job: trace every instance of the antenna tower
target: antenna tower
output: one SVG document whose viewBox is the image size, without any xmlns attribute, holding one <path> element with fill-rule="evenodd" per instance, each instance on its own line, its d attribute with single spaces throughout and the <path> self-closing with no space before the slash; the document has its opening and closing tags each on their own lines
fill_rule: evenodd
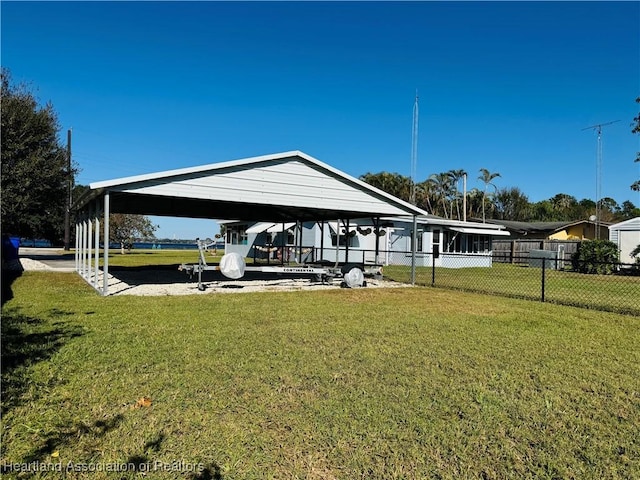
<svg viewBox="0 0 640 480">
<path fill-rule="evenodd" d="M 412 144 L 411 157 L 411 180 L 410 203 L 414 205 L 416 204 L 416 181 L 417 167 L 418 145 L 418 118 L 419 114 L 418 97 L 418 93 L 416 89 L 416 95 L 413 110 Z"/>
<path fill-rule="evenodd" d="M 596 131 L 597 135 L 596 164 L 596 197 L 595 204 L 596 202 L 595 225 L 595 238 L 600 240 L 600 228 L 601 206 L 601 191 L 602 169 L 602 127 L 610 125 L 620 121 L 619 119 L 614 121 L 600 124 L 598 124 L 583 128 L 582 130 L 592 130 Z"/>
</svg>

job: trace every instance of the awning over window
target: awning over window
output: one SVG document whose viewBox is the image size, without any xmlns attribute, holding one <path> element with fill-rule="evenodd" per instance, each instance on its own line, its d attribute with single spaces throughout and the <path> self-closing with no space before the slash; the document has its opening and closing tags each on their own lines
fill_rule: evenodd
<svg viewBox="0 0 640 480">
<path fill-rule="evenodd" d="M 509 232 L 504 230 L 484 229 L 469 228 L 463 227 L 451 227 L 450 229 L 457 232 L 469 234 L 485 235 L 500 236 L 510 236 Z"/>
<path fill-rule="evenodd" d="M 250 227 L 246 230 L 246 233 L 253 234 L 258 234 L 267 231 L 267 229 L 275 225 L 274 224 L 273 222 L 260 222 Z"/>
<path fill-rule="evenodd" d="M 294 226 L 295 226 L 295 222 L 290 222 L 284 223 L 284 228 L 282 223 L 264 222 L 259 222 L 252 226 L 247 229 L 245 233 L 254 234 L 258 234 L 263 232 L 272 233 L 278 233 L 289 229 Z"/>
<path fill-rule="evenodd" d="M 284 228 L 282 223 L 271 224 L 273 225 L 265 230 L 269 233 L 278 233 L 284 231 L 282 230 L 287 230 L 296 225 L 296 223 L 294 222 L 287 222 L 289 223 L 284 223 Z"/>
</svg>

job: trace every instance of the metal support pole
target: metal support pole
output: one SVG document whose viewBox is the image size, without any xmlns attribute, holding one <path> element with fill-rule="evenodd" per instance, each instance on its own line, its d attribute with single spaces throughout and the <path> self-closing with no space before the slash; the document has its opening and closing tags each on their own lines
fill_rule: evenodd
<svg viewBox="0 0 640 480">
<path fill-rule="evenodd" d="M 109 192 L 106 192 L 104 198 L 104 208 L 103 212 L 104 216 L 104 232 L 103 241 L 104 245 L 103 252 L 103 284 L 102 295 L 107 297 L 108 293 L 108 282 L 109 238 L 109 232 L 110 196 Z"/>
<path fill-rule="evenodd" d="M 85 219 L 85 224 L 84 257 L 83 261 L 84 267 L 85 277 L 88 281 L 90 273 L 89 253 L 90 249 L 91 229 L 90 212 L 87 212 L 87 215 Z"/>
<path fill-rule="evenodd" d="M 546 267 L 547 260 L 544 256 L 541 260 L 542 260 L 542 269 L 541 290 L 541 302 L 545 302 L 545 287 Z"/>
<path fill-rule="evenodd" d="M 346 218 L 346 232 L 345 241 L 346 239 L 345 246 L 345 264 L 349 262 L 349 245 L 351 237 L 350 234 L 350 219 Z"/>
<path fill-rule="evenodd" d="M 372 219 L 373 220 L 375 240 L 375 264 L 378 265 L 380 264 L 379 257 L 379 237 L 380 239 L 379 233 L 380 219 L 381 218 L 377 217 Z"/>
<path fill-rule="evenodd" d="M 93 228 L 94 224 L 92 216 L 94 212 L 90 212 L 88 220 L 87 243 L 87 278 L 89 282 L 91 282 L 93 270 L 92 260 L 93 238 Z"/>
<path fill-rule="evenodd" d="M 411 284 L 415 286 L 416 276 L 416 257 L 417 235 L 417 217 L 415 214 L 413 217 L 412 240 L 411 271 Z"/>
<path fill-rule="evenodd" d="M 296 221 L 297 225 L 299 225 L 299 230 L 298 228 L 299 235 L 298 242 L 299 246 L 298 257 L 298 262 L 299 264 L 303 264 L 302 259 L 302 254 L 303 238 L 302 240 L 303 232 L 303 222 L 301 221 Z"/>
<path fill-rule="evenodd" d="M 95 216 L 95 208 L 94 204 L 90 204 L 88 211 L 88 221 L 87 244 L 87 263 L 88 281 L 90 285 L 92 281 L 93 269 L 92 255 L 93 255 L 94 224 Z"/>
<path fill-rule="evenodd" d="M 100 249 L 99 245 L 100 239 L 100 220 L 99 216 L 100 214 L 100 210 L 98 205 L 96 202 L 95 225 L 95 244 L 94 267 L 95 274 L 94 279 L 94 287 L 97 291 L 98 288 L 99 262 L 99 255 Z"/>
<path fill-rule="evenodd" d="M 282 247 L 281 260 L 281 264 L 284 265 L 285 263 L 285 252 L 287 241 L 287 235 L 285 229 L 285 224 L 283 221 L 282 225 L 281 242 Z M 288 262 L 288 257 L 287 260 Z"/>
<path fill-rule="evenodd" d="M 203 262 L 204 256 L 203 250 L 200 246 L 200 253 L 198 267 L 198 290 L 200 291 L 204 291 L 204 290 L 202 282 L 202 273 L 204 269 L 204 260 Z M 254 265 L 255 263 L 255 257 L 254 259 Z"/>
<path fill-rule="evenodd" d="M 82 217 L 83 213 L 78 212 L 78 220 L 77 224 L 78 230 L 78 236 L 77 241 L 78 245 L 77 254 L 77 271 L 79 275 L 82 275 L 82 248 L 83 228 Z"/>
<path fill-rule="evenodd" d="M 80 232 L 78 220 L 76 218 L 75 229 L 75 248 L 74 252 L 75 258 L 75 270 L 78 274 L 79 272 L 79 232 Z"/>
<path fill-rule="evenodd" d="M 325 224 L 324 220 L 323 220 L 320 225 L 320 237 L 321 235 L 320 242 L 320 256 L 319 260 L 322 261 L 324 258 L 324 230 Z"/>
<path fill-rule="evenodd" d="M 81 227 L 82 231 L 81 234 L 81 250 L 80 254 L 81 270 L 81 274 L 83 278 L 86 278 L 86 259 L 85 255 L 86 251 L 86 228 L 87 228 L 85 215 L 83 212 L 83 219 L 82 217 Z"/>
<path fill-rule="evenodd" d="M 336 258 L 335 265 L 336 269 L 339 264 L 339 251 L 340 233 L 340 229 L 341 219 L 337 219 L 336 232 L 336 243 L 335 254 Z"/>
</svg>

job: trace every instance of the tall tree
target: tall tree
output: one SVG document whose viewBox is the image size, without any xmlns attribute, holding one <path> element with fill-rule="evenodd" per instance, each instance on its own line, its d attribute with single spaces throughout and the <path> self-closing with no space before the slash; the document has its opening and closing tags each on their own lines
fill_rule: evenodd
<svg viewBox="0 0 640 480">
<path fill-rule="evenodd" d="M 561 221 L 569 221 L 574 219 L 574 216 L 578 203 L 576 198 L 568 194 L 560 193 L 551 198 L 550 201 L 555 212 L 555 219 Z"/>
<path fill-rule="evenodd" d="M 441 204 L 442 206 L 442 211 L 438 212 L 438 207 L 436 207 L 436 214 L 440 213 L 445 218 L 449 218 L 448 209 L 448 203 L 451 196 L 452 186 L 451 176 L 448 173 L 444 172 L 442 173 L 434 174 L 429 177 L 429 180 L 432 184 L 437 200 L 436 205 Z"/>
<path fill-rule="evenodd" d="M 416 184 L 416 201 L 418 207 L 423 209 L 432 214 L 434 214 L 433 203 L 432 201 L 434 197 L 434 188 L 432 183 L 427 180 Z"/>
<path fill-rule="evenodd" d="M 531 216 L 529 221 L 553 221 L 557 220 L 556 215 L 557 212 L 554 209 L 552 202 L 549 200 L 541 200 L 543 201 L 536 202 L 531 205 Z"/>
<path fill-rule="evenodd" d="M 605 222 L 613 222 L 619 217 L 620 213 L 620 207 L 614 199 L 610 197 L 605 197 L 600 200 L 600 206 L 601 220 Z"/>
<path fill-rule="evenodd" d="M 120 244 L 122 253 L 125 253 L 125 250 L 130 249 L 134 241 L 138 239 L 146 239 L 155 238 L 154 233 L 157 228 L 148 217 L 142 215 L 128 214 L 111 214 L 109 218 L 109 236 L 111 242 L 115 242 Z"/>
<path fill-rule="evenodd" d="M 495 196 L 496 218 L 503 220 L 520 221 L 527 221 L 530 215 L 530 204 L 527 196 L 517 187 L 510 188 L 503 188 L 498 191 Z"/>
<path fill-rule="evenodd" d="M 487 190 L 489 186 L 493 186 L 497 192 L 497 187 L 491 182 L 495 178 L 500 177 L 500 173 L 492 173 L 485 168 L 482 168 L 479 170 L 481 174 L 478 178 L 484 183 L 483 195 L 482 208 L 482 216 L 483 224 L 486 220 L 485 211 L 485 205 L 487 194 Z"/>
<path fill-rule="evenodd" d="M 383 172 L 377 173 L 367 173 L 360 176 L 360 180 L 361 180 L 377 188 L 406 201 L 409 201 L 411 192 L 411 185 L 412 183 L 410 178 L 397 173 Z"/>
<path fill-rule="evenodd" d="M 622 207 L 620 212 L 621 216 L 620 220 L 625 220 L 633 218 L 640 216 L 640 208 L 637 207 L 631 202 L 627 200 L 622 203 Z"/>
<path fill-rule="evenodd" d="M 1 72 L 1 135 L 2 141 L 1 164 L 1 188 L 2 192 L 1 219 L 3 232 L 13 235 L 32 238 L 43 238 L 59 244 L 63 237 L 63 226 L 67 192 L 66 188 L 68 177 L 76 172 L 67 172 L 66 152 L 58 139 L 59 128 L 57 116 L 51 103 L 41 106 L 31 92 L 23 85 L 13 86 L 10 71 L 4 68 Z"/>
<path fill-rule="evenodd" d="M 466 174 L 466 171 L 462 169 L 451 169 L 448 173 L 451 178 L 453 186 L 453 192 L 456 209 L 458 221 L 461 219 L 459 204 L 459 200 L 460 196 L 458 187 L 460 182 Z"/>
<path fill-rule="evenodd" d="M 467 218 L 479 218 L 482 212 L 483 192 L 477 188 L 473 187 L 467 194 Z"/>
</svg>

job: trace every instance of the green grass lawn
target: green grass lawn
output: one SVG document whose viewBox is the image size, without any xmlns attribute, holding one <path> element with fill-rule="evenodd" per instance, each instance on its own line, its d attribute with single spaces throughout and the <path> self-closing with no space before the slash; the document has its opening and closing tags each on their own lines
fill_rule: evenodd
<svg viewBox="0 0 640 480">
<path fill-rule="evenodd" d="M 545 270 L 545 301 L 605 310 L 621 313 L 640 315 L 640 276 L 600 275 L 584 274 L 565 271 Z M 435 267 L 435 287 L 451 288 L 490 294 L 540 300 L 542 289 L 542 269 L 519 265 L 495 263 L 489 268 L 466 268 L 456 269 Z M 384 266 L 385 278 L 403 282 L 410 282 L 411 270 L 406 266 Z M 416 272 L 416 284 L 421 285 L 432 285 L 432 267 L 417 267 Z"/>
<path fill-rule="evenodd" d="M 636 317 L 435 288 L 371 289 L 165 297 L 100 297 L 74 273 L 26 272 L 11 285 L 13 298 L 2 306 L 2 463 L 68 463 L 106 466 L 126 462 L 142 470 L 161 461 L 163 466 L 202 464 L 202 472 L 180 475 L 175 472 L 69 473 L 65 478 L 180 478 L 369 479 L 640 478 L 640 319 Z M 40 473 L 24 478 L 62 478 L 53 474 Z M 152 400 L 149 406 L 135 406 L 143 396 Z"/>
<path fill-rule="evenodd" d="M 174 250 L 143 250 L 134 249 L 127 253 L 123 254 L 118 250 L 111 249 L 109 253 L 109 267 L 130 267 L 159 266 L 177 266 L 184 263 L 189 264 L 194 264 L 199 262 L 199 251 L 194 249 Z M 218 263 L 223 253 L 220 249 L 215 256 L 213 250 L 205 255 L 207 263 Z M 102 257 L 100 257 L 100 265 L 102 265 Z"/>
</svg>

